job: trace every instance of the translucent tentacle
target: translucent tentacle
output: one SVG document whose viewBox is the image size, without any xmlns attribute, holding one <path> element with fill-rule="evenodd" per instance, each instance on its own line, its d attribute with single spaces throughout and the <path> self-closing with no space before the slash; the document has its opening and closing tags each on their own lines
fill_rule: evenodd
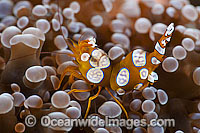
<svg viewBox="0 0 200 133">
<path fill-rule="evenodd" d="M 117 98 L 115 98 L 115 97 L 110 91 L 106 86 L 105 88 L 110 95 L 118 104 L 122 109 L 124 112 L 128 120 L 129 117 L 127 112 L 123 105 L 121 104 Z"/>
<path fill-rule="evenodd" d="M 78 70 L 78 67 L 73 66 L 69 66 L 66 68 L 65 69 L 60 78 L 60 81 L 58 87 L 57 86 L 56 90 L 59 89 L 65 76 L 68 72 L 71 72 L 75 70 Z"/>
<path fill-rule="evenodd" d="M 68 88 L 66 87 L 70 85 L 75 81 L 74 78 L 82 79 L 83 81 L 84 77 L 82 75 L 75 71 L 72 71 L 67 83 L 66 82 L 62 89 L 62 90 L 66 90 L 64 89 Z"/>
</svg>

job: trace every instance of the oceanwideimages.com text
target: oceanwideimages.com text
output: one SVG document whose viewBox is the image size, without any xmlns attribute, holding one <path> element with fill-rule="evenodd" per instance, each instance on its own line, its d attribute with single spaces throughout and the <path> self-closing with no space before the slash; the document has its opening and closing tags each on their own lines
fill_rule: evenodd
<svg viewBox="0 0 200 133">
<path fill-rule="evenodd" d="M 43 116 L 40 121 L 42 126 L 45 127 L 105 127 L 114 126 L 125 127 L 128 129 L 132 129 L 135 127 L 144 127 L 149 126 L 156 127 L 154 126 L 171 127 L 175 127 L 175 120 L 173 119 L 152 119 L 149 121 L 148 121 L 145 119 L 120 119 L 105 117 L 105 119 L 100 119 L 99 117 L 95 117 L 84 119 L 75 119 L 65 118 L 67 119 L 59 118 L 52 118 L 48 116 Z M 36 124 L 36 119 L 32 114 L 30 118 L 29 116 L 25 121 L 27 126 L 32 127 Z"/>
</svg>

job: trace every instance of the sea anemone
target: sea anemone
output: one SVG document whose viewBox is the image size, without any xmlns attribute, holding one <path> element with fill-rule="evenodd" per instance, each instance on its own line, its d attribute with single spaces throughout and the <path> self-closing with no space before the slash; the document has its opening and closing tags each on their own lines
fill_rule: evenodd
<svg viewBox="0 0 200 133">
<path fill-rule="evenodd" d="M 190 0 L 78 0 L 43 0 L 39 1 L 33 0 L 0 0 L 0 95 L 0 132 L 15 132 L 19 133 L 26 132 L 85 132 L 106 133 L 113 132 L 119 133 L 123 132 L 142 133 L 175 133 L 195 133 L 200 132 L 200 61 L 200 5 L 199 1 Z M 71 78 L 82 73 L 78 71 L 65 71 L 69 68 L 77 68 L 79 67 L 76 61 L 77 57 L 73 56 L 72 43 L 78 43 L 91 37 L 95 37 L 97 41 L 97 47 L 103 50 L 99 53 L 108 56 L 112 65 L 118 64 L 132 51 L 139 48 L 148 52 L 152 52 L 156 43 L 163 34 L 170 23 L 175 23 L 175 30 L 170 42 L 167 46 L 164 60 L 156 71 L 159 77 L 158 81 L 154 85 L 150 85 L 142 90 L 135 90 L 133 85 L 128 91 L 121 89 L 117 91 L 112 90 L 110 85 L 102 85 L 102 91 L 100 92 L 95 84 L 91 84 L 82 77 Z M 43 116 L 47 116 L 52 119 L 83 119 L 86 112 L 89 113 L 88 120 L 96 119 L 104 121 L 107 117 L 120 120 L 126 119 L 125 115 L 119 103 L 124 107 L 130 119 L 145 120 L 149 124 L 152 119 L 175 119 L 175 127 L 163 126 L 135 126 L 129 127 L 109 124 L 105 126 L 100 126 L 88 125 L 83 127 L 74 125 L 61 127 L 57 126 L 51 126 L 45 127 L 39 122 Z M 37 119 L 37 123 L 33 127 L 27 126 L 26 119 L 28 115 L 33 115 Z M 87 111 L 88 100 L 95 97 L 91 104 L 91 109 Z M 110 86 L 109 92 L 105 90 L 106 86 Z"/>
</svg>

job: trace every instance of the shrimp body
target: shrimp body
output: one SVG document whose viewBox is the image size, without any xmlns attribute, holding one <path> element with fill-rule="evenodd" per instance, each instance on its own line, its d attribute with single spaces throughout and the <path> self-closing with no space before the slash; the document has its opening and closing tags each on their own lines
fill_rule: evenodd
<svg viewBox="0 0 200 133">
<path fill-rule="evenodd" d="M 140 90 L 144 89 L 144 88 L 158 80 L 158 75 L 154 71 L 159 65 L 163 60 L 167 43 L 170 41 L 172 34 L 174 30 L 174 25 L 172 22 L 168 27 L 165 33 L 156 44 L 153 52 L 151 53 L 145 51 L 141 49 L 137 49 L 131 52 L 122 60 L 118 63 L 112 65 L 108 56 L 104 51 L 96 47 L 96 40 L 92 37 L 81 41 L 76 44 L 72 41 L 73 44 L 69 43 L 68 44 L 73 53 L 71 56 L 75 57 L 76 60 L 74 61 L 77 65 L 77 67 L 72 66 L 65 69 L 61 77 L 59 88 L 64 77 L 68 70 L 71 74 L 68 82 L 73 83 L 73 78 L 76 77 L 82 79 L 86 81 L 90 84 L 98 87 L 98 92 L 94 95 L 89 98 L 88 103 L 88 107 L 85 114 L 85 118 L 87 117 L 91 105 L 91 101 L 96 98 L 100 93 L 103 86 L 113 98 L 120 106 L 123 110 L 128 119 L 128 114 L 126 110 L 120 102 L 113 95 L 110 91 L 109 88 L 113 89 L 115 91 L 120 95 L 124 94 L 127 91 L 134 90 L 132 89 Z M 68 94 L 70 94 L 73 92 L 85 92 L 93 90 L 95 88 L 90 88 L 86 90 L 74 89 L 69 91 Z"/>
<path fill-rule="evenodd" d="M 144 51 L 141 49 L 137 49 L 131 52 L 119 63 L 115 66 L 113 68 L 110 81 L 111 88 L 116 91 L 127 91 L 135 89 L 140 90 L 144 89 L 145 88 L 150 84 L 148 83 L 152 84 L 156 81 L 158 80 L 158 76 L 154 71 L 159 65 L 162 61 L 163 61 L 166 47 L 166 44 L 170 41 L 174 28 L 173 23 L 169 25 L 164 34 L 156 44 L 155 47 L 154 51 L 151 53 Z"/>
</svg>

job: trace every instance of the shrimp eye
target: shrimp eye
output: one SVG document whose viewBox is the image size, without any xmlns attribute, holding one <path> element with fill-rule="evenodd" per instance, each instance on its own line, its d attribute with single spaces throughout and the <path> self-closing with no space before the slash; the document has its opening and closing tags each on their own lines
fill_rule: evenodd
<svg viewBox="0 0 200 133">
<path fill-rule="evenodd" d="M 81 60 L 84 61 L 88 61 L 90 57 L 91 56 L 87 53 L 83 53 L 81 56 Z"/>
</svg>

